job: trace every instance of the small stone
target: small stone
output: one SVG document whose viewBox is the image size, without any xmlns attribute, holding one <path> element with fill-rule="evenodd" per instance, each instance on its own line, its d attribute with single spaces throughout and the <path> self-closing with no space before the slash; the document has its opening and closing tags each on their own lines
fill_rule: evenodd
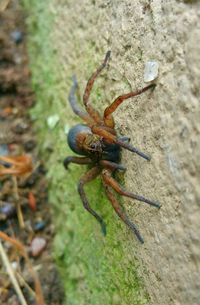
<svg viewBox="0 0 200 305">
<path fill-rule="evenodd" d="M 17 30 L 16 30 L 12 32 L 11 33 L 11 37 L 13 41 L 17 44 L 21 43 L 23 40 L 23 33 L 21 31 Z"/>
<path fill-rule="evenodd" d="M 42 220 L 40 221 L 39 221 L 35 223 L 33 228 L 35 232 L 41 231 L 45 228 L 46 224 L 46 222 Z"/>
<path fill-rule="evenodd" d="M 49 116 L 47 119 L 47 124 L 50 129 L 52 129 L 56 126 L 60 119 L 58 115 L 56 113 L 55 115 Z"/>
<path fill-rule="evenodd" d="M 18 268 L 18 262 L 14 261 L 11 263 L 12 268 L 15 270 L 19 269 Z"/>
<path fill-rule="evenodd" d="M 11 203 L 7 202 L 3 202 L 3 203 L 0 207 L 0 220 L 6 220 L 6 219 L 11 217 L 15 215 L 16 214 L 16 210 L 15 206 Z"/>
<path fill-rule="evenodd" d="M 32 240 L 31 245 L 31 249 L 30 247 L 31 253 L 31 254 L 33 257 L 37 257 L 42 253 L 45 248 L 47 244 L 47 242 L 44 238 L 40 237 L 36 237 Z"/>
<path fill-rule="evenodd" d="M 150 82 L 154 80 L 158 77 L 158 70 L 159 66 L 158 62 L 154 61 L 149 61 L 145 64 L 144 75 L 144 82 Z"/>
</svg>

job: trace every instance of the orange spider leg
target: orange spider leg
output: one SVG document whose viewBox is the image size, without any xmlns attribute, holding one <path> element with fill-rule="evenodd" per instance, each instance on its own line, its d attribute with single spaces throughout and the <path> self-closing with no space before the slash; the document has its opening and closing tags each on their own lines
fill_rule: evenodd
<svg viewBox="0 0 200 305">
<path fill-rule="evenodd" d="M 134 233 L 138 239 L 141 243 L 144 243 L 144 241 L 139 231 L 135 225 L 135 224 L 131 222 L 116 199 L 112 191 L 111 186 L 110 188 L 104 180 L 103 179 L 103 183 L 105 188 L 106 194 L 114 209 L 117 214 L 126 225 L 130 227 L 130 228 Z"/>
<path fill-rule="evenodd" d="M 99 223 L 100 223 L 103 234 L 106 235 L 106 226 L 102 218 L 91 208 L 86 196 L 85 192 L 83 188 L 85 184 L 91 181 L 97 177 L 100 173 L 101 172 L 101 168 L 97 166 L 91 169 L 81 177 L 81 178 L 78 185 L 78 191 L 80 195 L 81 199 L 83 203 L 84 208 L 96 218 Z"/>
<path fill-rule="evenodd" d="M 102 172 L 102 176 L 105 183 L 111 187 L 119 194 L 127 197 L 132 198 L 139 201 L 144 202 L 152 206 L 159 208 L 162 206 L 160 204 L 157 200 L 156 202 L 148 199 L 144 197 L 127 191 L 123 189 L 115 179 L 111 176 L 111 172 L 107 171 L 109 170 L 104 169 Z"/>
<path fill-rule="evenodd" d="M 88 113 L 93 120 L 97 123 L 101 123 L 103 122 L 101 117 L 98 111 L 97 111 L 88 103 L 90 94 L 95 80 L 103 69 L 104 69 L 110 57 L 111 51 L 108 51 L 103 62 L 99 67 L 92 75 L 88 81 L 87 83 L 83 97 L 83 102 Z"/>
<path fill-rule="evenodd" d="M 116 169 L 125 171 L 126 169 L 126 167 L 121 164 L 116 163 L 111 161 L 105 160 L 101 160 L 100 159 L 99 164 L 104 167 L 112 170 L 116 170 Z"/>
<path fill-rule="evenodd" d="M 77 102 L 77 100 L 75 94 L 77 90 L 78 86 L 77 80 L 75 75 L 73 75 L 72 78 L 73 84 L 70 91 L 68 98 L 69 101 L 73 111 L 74 111 L 74 113 L 84 120 L 86 122 L 89 124 L 94 124 L 94 122 L 92 118 L 84 111 L 80 108 Z"/>
<path fill-rule="evenodd" d="M 123 141 L 123 139 L 118 138 L 114 135 L 99 126 L 92 126 L 91 129 L 93 133 L 103 137 L 108 143 L 113 143 L 117 144 L 126 149 L 139 155 L 145 159 L 149 161 L 151 158 L 150 156 L 142 152 L 127 142 Z"/>
<path fill-rule="evenodd" d="M 116 135 L 116 133 L 115 129 L 111 128 L 107 126 L 101 125 L 96 125 L 93 124 L 93 125 L 89 127 L 93 128 L 95 126 L 97 126 L 101 128 L 101 129 L 106 131 L 113 135 Z M 121 138 L 123 138 L 122 136 Z"/>
<path fill-rule="evenodd" d="M 135 96 L 139 95 L 151 88 L 154 88 L 155 86 L 155 84 L 152 84 L 142 89 L 136 90 L 138 91 L 128 93 L 120 96 L 116 98 L 112 104 L 105 109 L 104 114 L 104 121 L 105 125 L 109 127 L 114 128 L 114 121 L 112 115 L 112 114 L 118 107 L 121 103 L 127 99 L 128 99 Z"/>
<path fill-rule="evenodd" d="M 63 164 L 65 168 L 65 169 L 69 169 L 68 168 L 69 163 L 82 164 L 91 164 L 92 162 L 92 160 L 90 158 L 86 157 L 79 157 L 73 156 L 69 156 L 65 158 L 63 162 Z"/>
</svg>

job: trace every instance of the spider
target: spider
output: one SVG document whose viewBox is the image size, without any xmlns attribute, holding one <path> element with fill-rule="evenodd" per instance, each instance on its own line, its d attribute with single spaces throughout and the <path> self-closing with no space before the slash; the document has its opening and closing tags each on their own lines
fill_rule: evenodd
<svg viewBox="0 0 200 305">
<path fill-rule="evenodd" d="M 63 163 L 65 168 L 68 169 L 69 163 L 84 164 L 88 164 L 92 167 L 80 179 L 78 185 L 78 191 L 85 209 L 94 216 L 101 226 L 102 232 L 106 235 L 106 226 L 101 216 L 92 209 L 84 191 L 84 185 L 97 177 L 100 173 L 101 175 L 106 194 L 112 205 L 115 211 L 120 218 L 135 234 L 138 240 L 142 243 L 144 243 L 143 238 L 134 223 L 130 221 L 128 217 L 118 202 L 114 195 L 113 190 L 119 194 L 148 204 L 155 207 L 160 208 L 160 202 L 150 200 L 144 197 L 125 190 L 115 179 L 113 175 L 116 170 L 120 170 L 125 171 L 126 169 L 120 162 L 121 147 L 137 154 L 148 161 L 150 160 L 150 156 L 142 152 L 138 149 L 132 146 L 129 142 L 129 138 L 117 136 L 115 128 L 115 123 L 112 115 L 119 105 L 129 98 L 139 95 L 144 92 L 155 87 L 155 84 L 150 84 L 142 89 L 119 96 L 104 111 L 103 117 L 89 102 L 90 94 L 94 83 L 97 77 L 107 64 L 110 57 L 111 51 L 108 51 L 103 62 L 88 80 L 83 97 L 83 101 L 86 111 L 82 110 L 77 103 L 75 95 L 78 85 L 75 75 L 72 77 L 73 83 L 69 95 L 69 101 L 73 111 L 77 115 L 86 123 L 84 124 L 78 124 L 70 129 L 67 138 L 68 144 L 72 151 L 83 156 L 69 156 L 65 158 Z"/>
</svg>

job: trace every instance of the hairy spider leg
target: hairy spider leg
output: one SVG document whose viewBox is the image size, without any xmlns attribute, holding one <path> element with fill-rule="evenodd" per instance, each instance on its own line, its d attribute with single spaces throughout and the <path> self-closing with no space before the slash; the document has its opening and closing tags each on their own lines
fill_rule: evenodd
<svg viewBox="0 0 200 305">
<path fill-rule="evenodd" d="M 72 78 L 73 83 L 69 94 L 68 99 L 72 109 L 76 115 L 77 115 L 89 124 L 94 124 L 94 122 L 92 118 L 84 111 L 80 108 L 77 102 L 77 100 L 75 94 L 78 88 L 78 85 L 77 80 L 75 75 L 73 75 Z"/>
<path fill-rule="evenodd" d="M 104 124 L 109 127 L 112 128 L 114 128 L 114 121 L 112 115 L 112 114 L 118 107 L 122 102 L 132 97 L 134 97 L 141 94 L 146 91 L 150 89 L 155 87 L 155 84 L 152 84 L 136 91 L 125 94 L 118 97 L 114 100 L 112 104 L 105 109 L 104 114 Z"/>
<path fill-rule="evenodd" d="M 113 170 L 118 170 L 116 169 L 126 171 L 126 167 L 124 165 L 116 163 L 111 161 L 105 160 L 100 160 L 99 163 L 100 165 L 106 168 Z"/>
<path fill-rule="evenodd" d="M 111 51 L 108 51 L 103 62 L 99 67 L 92 75 L 89 79 L 87 83 L 83 97 L 83 102 L 88 113 L 93 120 L 97 123 L 102 123 L 103 121 L 98 111 L 96 110 L 88 103 L 90 94 L 95 80 L 101 72 L 105 67 L 110 57 Z"/>
<path fill-rule="evenodd" d="M 114 209 L 117 214 L 120 218 L 134 233 L 138 239 L 141 243 L 144 243 L 144 241 L 139 231 L 133 222 L 131 222 L 115 197 L 112 191 L 112 187 L 111 189 L 104 180 L 103 178 L 103 183 L 105 188 L 106 194 Z"/>
<path fill-rule="evenodd" d="M 108 143 L 113 143 L 117 144 L 122 147 L 141 156 L 142 157 L 147 160 L 150 161 L 151 157 L 148 155 L 142 152 L 138 149 L 134 147 L 130 144 L 126 142 L 124 142 L 121 138 L 117 138 L 117 137 L 106 130 L 100 126 L 92 126 L 91 129 L 93 133 L 103 137 Z"/>
<path fill-rule="evenodd" d="M 78 191 L 80 196 L 83 203 L 84 208 L 96 218 L 99 223 L 100 223 L 103 234 L 106 235 L 106 226 L 102 218 L 91 208 L 86 196 L 85 192 L 83 188 L 85 184 L 91 181 L 97 177 L 100 173 L 101 172 L 101 168 L 97 166 L 91 169 L 86 173 L 82 176 L 78 184 Z"/>
<path fill-rule="evenodd" d="M 128 197 L 134 199 L 138 201 L 144 202 L 148 204 L 157 208 L 160 208 L 161 206 L 159 202 L 157 201 L 153 201 L 148 199 L 144 197 L 133 193 L 128 191 L 124 190 L 115 179 L 111 176 L 111 172 L 105 169 L 102 172 L 102 176 L 106 184 L 113 188 L 117 193 L 123 196 Z"/>
<path fill-rule="evenodd" d="M 66 170 L 67 168 L 68 170 L 68 166 L 70 163 L 81 164 L 91 164 L 92 162 L 92 160 L 90 158 L 86 157 L 79 157 L 73 156 L 69 156 L 65 158 L 63 162 L 63 164 Z"/>
</svg>

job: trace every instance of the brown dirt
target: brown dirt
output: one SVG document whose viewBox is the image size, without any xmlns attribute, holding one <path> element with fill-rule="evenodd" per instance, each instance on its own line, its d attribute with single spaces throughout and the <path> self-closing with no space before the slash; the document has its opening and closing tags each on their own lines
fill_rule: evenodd
<svg viewBox="0 0 200 305">
<path fill-rule="evenodd" d="M 15 196 L 13 188 L 13 182 L 11 176 L 4 176 L 0 177 L 0 231 L 3 231 L 10 236 L 20 240 L 30 254 L 31 242 L 34 237 L 41 237 L 47 242 L 47 246 L 38 256 L 34 258 L 30 255 L 33 266 L 37 269 L 45 298 L 46 304 L 61 304 L 63 295 L 63 291 L 59 280 L 59 276 L 52 257 L 52 240 L 54 233 L 54 228 L 51 222 L 48 199 L 48 186 L 45 177 L 46 170 L 40 157 L 37 150 L 37 143 L 34 135 L 32 123 L 29 114 L 29 110 L 35 102 L 35 98 L 30 86 L 30 72 L 28 66 L 28 60 L 26 50 L 26 30 L 24 22 L 24 15 L 17 1 L 4 1 L 5 7 L 1 4 L 0 11 L 0 155 L 5 154 L 14 156 L 28 154 L 32 158 L 34 165 L 34 170 L 31 175 L 25 178 L 18 178 L 18 185 L 19 193 L 25 224 L 25 229 L 20 229 L 16 214 L 15 203 Z M 0 304 L 5 305 L 20 304 L 17 296 L 3 265 L 1 263 L 0 268 L 1 277 L 0 284 Z M 29 271 L 25 263 L 12 246 L 5 241 L 3 244 L 12 265 L 15 265 L 17 271 L 29 286 L 33 288 L 33 279 L 30 278 Z M 28 304 L 35 304 L 35 301 L 26 288 L 23 283 L 19 283 L 24 294 Z M 31 206 L 30 193 L 32 193 L 36 201 L 36 210 Z"/>
</svg>

